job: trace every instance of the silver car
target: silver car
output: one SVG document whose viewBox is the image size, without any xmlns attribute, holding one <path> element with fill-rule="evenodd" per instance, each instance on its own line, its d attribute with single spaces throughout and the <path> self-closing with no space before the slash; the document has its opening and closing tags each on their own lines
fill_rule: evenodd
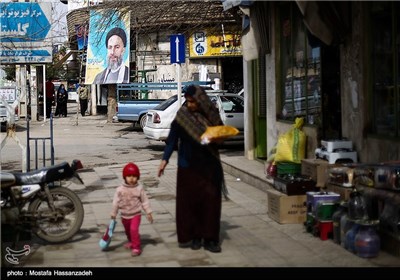
<svg viewBox="0 0 400 280">
<path fill-rule="evenodd" d="M 179 108 L 177 100 L 177 95 L 174 95 L 147 112 L 147 121 L 143 131 L 146 137 L 150 139 L 164 141 L 167 139 L 170 129 L 171 124 Z M 244 123 L 244 98 L 238 95 L 231 93 L 206 91 L 211 100 L 217 104 L 220 112 L 221 118 L 225 125 L 235 126 L 240 131 L 240 135 L 231 139 L 238 140 L 243 139 Z M 182 97 L 182 103 L 186 100 Z"/>
</svg>

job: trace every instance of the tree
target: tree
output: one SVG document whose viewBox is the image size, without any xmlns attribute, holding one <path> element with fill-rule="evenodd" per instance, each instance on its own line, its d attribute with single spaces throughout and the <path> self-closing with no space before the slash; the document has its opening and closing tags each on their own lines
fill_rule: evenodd
<svg viewBox="0 0 400 280">
<path fill-rule="evenodd" d="M 209 30 L 210 34 L 220 34 L 222 24 L 226 28 L 232 26 L 234 30 L 241 30 L 242 18 L 242 13 L 239 7 L 233 8 L 225 12 L 221 1 L 210 0 L 204 1 L 183 0 L 173 1 L 147 0 L 133 0 L 129 1 L 113 0 L 103 0 L 100 4 L 77 9 L 69 13 L 67 17 L 68 25 L 68 35 L 71 49 L 77 49 L 77 43 L 75 26 L 89 23 L 90 12 L 98 12 L 102 13 L 101 20 L 95 23 L 101 26 L 108 26 L 113 24 L 114 14 L 118 13 L 118 19 L 124 18 L 127 13 L 130 13 L 130 42 L 137 42 L 139 36 L 144 36 L 162 31 L 167 31 L 171 34 L 183 34 L 188 37 L 192 35 L 195 30 L 204 29 Z M 108 114 L 110 120 L 115 111 L 113 106 L 111 111 L 109 105 Z M 111 96 L 110 101 L 114 107 L 116 103 L 115 96 Z M 101 41 L 105 39 L 101 34 L 96 38 Z M 136 43 L 132 43 L 132 50 L 134 50 Z"/>
<path fill-rule="evenodd" d="M 67 51 L 67 47 L 64 45 L 60 45 L 56 52 L 53 53 L 52 63 L 46 65 L 46 76 L 49 77 L 56 79 L 66 80 L 67 78 L 67 70 L 63 67 L 53 67 L 66 55 Z"/>
<path fill-rule="evenodd" d="M 16 79 L 16 74 L 15 65 L 5 65 L 2 67 L 6 74 L 5 79 L 6 80 L 14 81 L 15 83 Z"/>
</svg>

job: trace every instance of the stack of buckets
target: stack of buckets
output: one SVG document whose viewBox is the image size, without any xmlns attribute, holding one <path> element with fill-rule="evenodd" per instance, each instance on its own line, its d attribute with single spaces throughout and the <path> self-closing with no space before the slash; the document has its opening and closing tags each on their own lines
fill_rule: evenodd
<svg viewBox="0 0 400 280">
<path fill-rule="evenodd" d="M 312 232 L 314 236 L 319 236 L 321 240 L 327 240 L 333 232 L 333 219 L 332 221 L 333 214 L 336 210 L 340 196 L 339 194 L 332 192 L 327 192 L 322 191 L 318 192 L 307 192 L 307 218 L 305 224 L 307 232 Z"/>
<path fill-rule="evenodd" d="M 348 203 L 342 202 L 339 207 L 333 215 L 333 238 L 335 243 L 341 244 L 341 246 L 360 257 L 367 258 L 377 257 L 380 250 L 380 239 L 377 233 L 377 227 L 380 221 L 376 219 L 369 219 L 376 215 L 368 215 L 366 201 L 362 194 L 355 189 L 353 189 Z"/>
</svg>

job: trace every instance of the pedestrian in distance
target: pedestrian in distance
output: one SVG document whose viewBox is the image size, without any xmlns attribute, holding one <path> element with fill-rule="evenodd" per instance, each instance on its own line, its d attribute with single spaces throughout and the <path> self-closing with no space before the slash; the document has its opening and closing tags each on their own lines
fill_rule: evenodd
<svg viewBox="0 0 400 280">
<path fill-rule="evenodd" d="M 57 115 L 65 117 L 67 117 L 67 109 L 68 93 L 66 89 L 64 84 L 61 84 L 58 89 L 57 92 L 57 102 L 56 111 L 55 115 L 58 116 Z"/>
<path fill-rule="evenodd" d="M 80 107 L 80 112 L 82 116 L 83 117 L 84 117 L 88 107 L 88 91 L 87 87 L 83 84 L 80 84 L 77 91 L 78 92 Z"/>
<path fill-rule="evenodd" d="M 178 162 L 176 196 L 176 224 L 178 243 L 181 248 L 190 247 L 194 250 L 199 250 L 203 245 L 206 250 L 216 253 L 221 252 L 220 239 L 220 225 L 222 202 L 222 193 L 227 200 L 227 191 L 217 143 L 212 142 L 206 145 L 201 144 L 201 136 L 208 126 L 223 125 L 219 113 L 203 88 L 192 85 L 186 89 L 184 94 L 186 101 L 178 111 L 171 125 L 171 129 L 167 139 L 162 160 L 158 170 L 158 177 L 162 176 L 176 145 L 178 149 Z"/>
<path fill-rule="evenodd" d="M 128 241 L 124 246 L 126 248 L 131 250 L 131 256 L 138 256 L 142 253 L 139 229 L 141 221 L 141 209 L 146 213 L 147 220 L 151 223 L 153 222 L 152 211 L 149 199 L 141 183 L 139 182 L 140 178 L 140 171 L 137 165 L 131 162 L 128 162 L 123 169 L 123 174 L 124 182 L 117 188 L 113 198 L 111 217 L 111 219 L 115 220 L 118 213 L 120 211 L 122 224 L 123 224 Z"/>
<path fill-rule="evenodd" d="M 97 74 L 94 80 L 94 84 L 105 84 L 128 83 L 129 81 L 129 68 L 124 63 L 124 55 L 126 47 L 127 41 L 127 37 L 125 32 L 122 28 L 116 27 L 110 30 L 107 34 L 106 38 L 105 43 L 107 50 L 107 68 L 101 72 Z"/>
<path fill-rule="evenodd" d="M 52 106 L 55 105 L 55 87 L 51 80 L 51 78 L 48 78 L 45 84 L 46 90 L 46 117 L 49 119 L 52 111 Z"/>
</svg>

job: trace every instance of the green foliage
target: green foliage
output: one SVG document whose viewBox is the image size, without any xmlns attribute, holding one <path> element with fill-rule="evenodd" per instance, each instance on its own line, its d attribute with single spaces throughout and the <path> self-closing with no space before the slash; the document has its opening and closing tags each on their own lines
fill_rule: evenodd
<svg viewBox="0 0 400 280">
<path fill-rule="evenodd" d="M 4 70 L 6 74 L 5 79 L 8 80 L 12 81 L 16 81 L 16 69 L 15 65 L 6 65 L 3 67 L 3 71 Z"/>
<path fill-rule="evenodd" d="M 67 52 L 67 50 L 66 46 L 61 46 L 58 51 L 58 52 L 53 54 L 53 59 L 52 64 L 47 64 L 46 67 L 46 76 L 52 78 L 50 79 L 55 79 L 66 80 L 67 76 L 67 71 L 63 66 L 59 67 L 54 67 Z"/>
</svg>

